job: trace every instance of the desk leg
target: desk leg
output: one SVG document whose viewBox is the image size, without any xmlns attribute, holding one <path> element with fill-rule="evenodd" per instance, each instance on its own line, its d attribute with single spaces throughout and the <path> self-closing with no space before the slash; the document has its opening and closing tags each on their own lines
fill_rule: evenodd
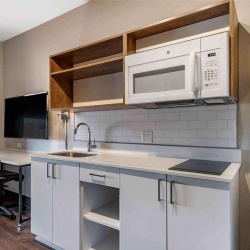
<svg viewBox="0 0 250 250">
<path fill-rule="evenodd" d="M 19 166 L 19 204 L 18 211 L 19 215 L 18 220 L 18 227 L 17 232 L 20 233 L 21 233 L 22 219 L 22 166 Z"/>
</svg>

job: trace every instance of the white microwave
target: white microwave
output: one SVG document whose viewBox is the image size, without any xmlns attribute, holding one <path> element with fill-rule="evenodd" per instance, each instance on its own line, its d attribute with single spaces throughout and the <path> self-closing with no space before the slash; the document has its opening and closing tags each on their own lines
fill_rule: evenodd
<svg viewBox="0 0 250 250">
<path fill-rule="evenodd" d="M 146 108 L 151 108 L 194 105 L 211 104 L 234 103 L 234 101 L 229 95 L 229 35 L 227 31 L 223 33 L 215 34 L 181 42 L 146 51 L 131 55 L 125 57 L 125 103 L 140 106 Z"/>
</svg>

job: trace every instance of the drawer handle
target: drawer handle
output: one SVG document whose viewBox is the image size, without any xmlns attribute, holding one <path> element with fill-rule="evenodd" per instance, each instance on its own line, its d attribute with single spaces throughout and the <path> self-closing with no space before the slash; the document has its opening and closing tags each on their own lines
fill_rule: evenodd
<svg viewBox="0 0 250 250">
<path fill-rule="evenodd" d="M 172 204 L 174 204 L 173 197 L 173 187 L 174 181 L 171 181 L 170 184 L 170 204 L 174 205 Z"/>
<path fill-rule="evenodd" d="M 91 173 L 88 175 L 93 176 L 105 178 L 107 176 L 103 175 L 100 175 Z"/>
<path fill-rule="evenodd" d="M 167 181 L 163 179 L 158 179 L 158 201 L 161 202 L 159 201 L 164 201 L 164 199 L 159 198 L 161 197 L 160 186 L 161 181 Z"/>
<path fill-rule="evenodd" d="M 51 163 L 52 162 L 48 162 L 47 165 L 47 178 L 48 178 L 52 177 L 49 175 L 49 166 Z"/>
<path fill-rule="evenodd" d="M 55 168 L 54 170 L 56 163 L 53 163 L 52 166 L 52 179 L 56 179 L 55 174 Z"/>
</svg>

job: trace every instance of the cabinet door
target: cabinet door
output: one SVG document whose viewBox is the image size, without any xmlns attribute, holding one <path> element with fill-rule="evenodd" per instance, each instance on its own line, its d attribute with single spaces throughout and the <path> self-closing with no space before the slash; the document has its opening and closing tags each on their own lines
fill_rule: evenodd
<svg viewBox="0 0 250 250">
<path fill-rule="evenodd" d="M 80 249 L 80 205 L 79 201 L 80 197 L 79 191 L 80 187 L 79 174 L 79 164 L 75 163 L 55 161 L 53 166 L 54 170 L 53 177 L 54 177 L 53 182 L 53 243 L 58 246 L 64 249 L 71 250 L 75 250 Z"/>
<path fill-rule="evenodd" d="M 231 249 L 230 244 L 230 203 L 229 184 L 220 182 L 194 179 L 181 177 L 167 176 L 167 191 L 167 212 L 168 234 L 168 250 L 227 250 Z M 171 197 L 173 203 L 171 205 Z"/>
<path fill-rule="evenodd" d="M 49 161 L 42 159 L 38 161 L 32 161 L 31 166 L 31 225 L 31 232 L 36 235 L 52 243 L 52 180 L 51 175 L 51 171 L 52 164 L 49 164 Z M 48 174 L 47 172 L 48 169 Z"/>
<path fill-rule="evenodd" d="M 130 171 L 121 170 L 120 181 L 120 250 L 166 250 L 166 213 L 166 176 L 162 175 L 142 172 Z M 160 202 L 157 198 L 163 199 Z M 159 185 L 159 191 L 158 188 L 158 183 Z"/>
</svg>

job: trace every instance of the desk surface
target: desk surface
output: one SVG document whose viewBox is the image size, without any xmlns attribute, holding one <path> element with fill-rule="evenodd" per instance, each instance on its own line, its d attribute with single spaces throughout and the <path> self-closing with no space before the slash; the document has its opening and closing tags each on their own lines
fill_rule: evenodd
<svg viewBox="0 0 250 250">
<path fill-rule="evenodd" d="M 31 164 L 31 158 L 29 154 L 27 153 L 9 150 L 0 150 L 0 162 L 2 163 L 9 164 L 15 166 L 22 166 Z"/>
</svg>

